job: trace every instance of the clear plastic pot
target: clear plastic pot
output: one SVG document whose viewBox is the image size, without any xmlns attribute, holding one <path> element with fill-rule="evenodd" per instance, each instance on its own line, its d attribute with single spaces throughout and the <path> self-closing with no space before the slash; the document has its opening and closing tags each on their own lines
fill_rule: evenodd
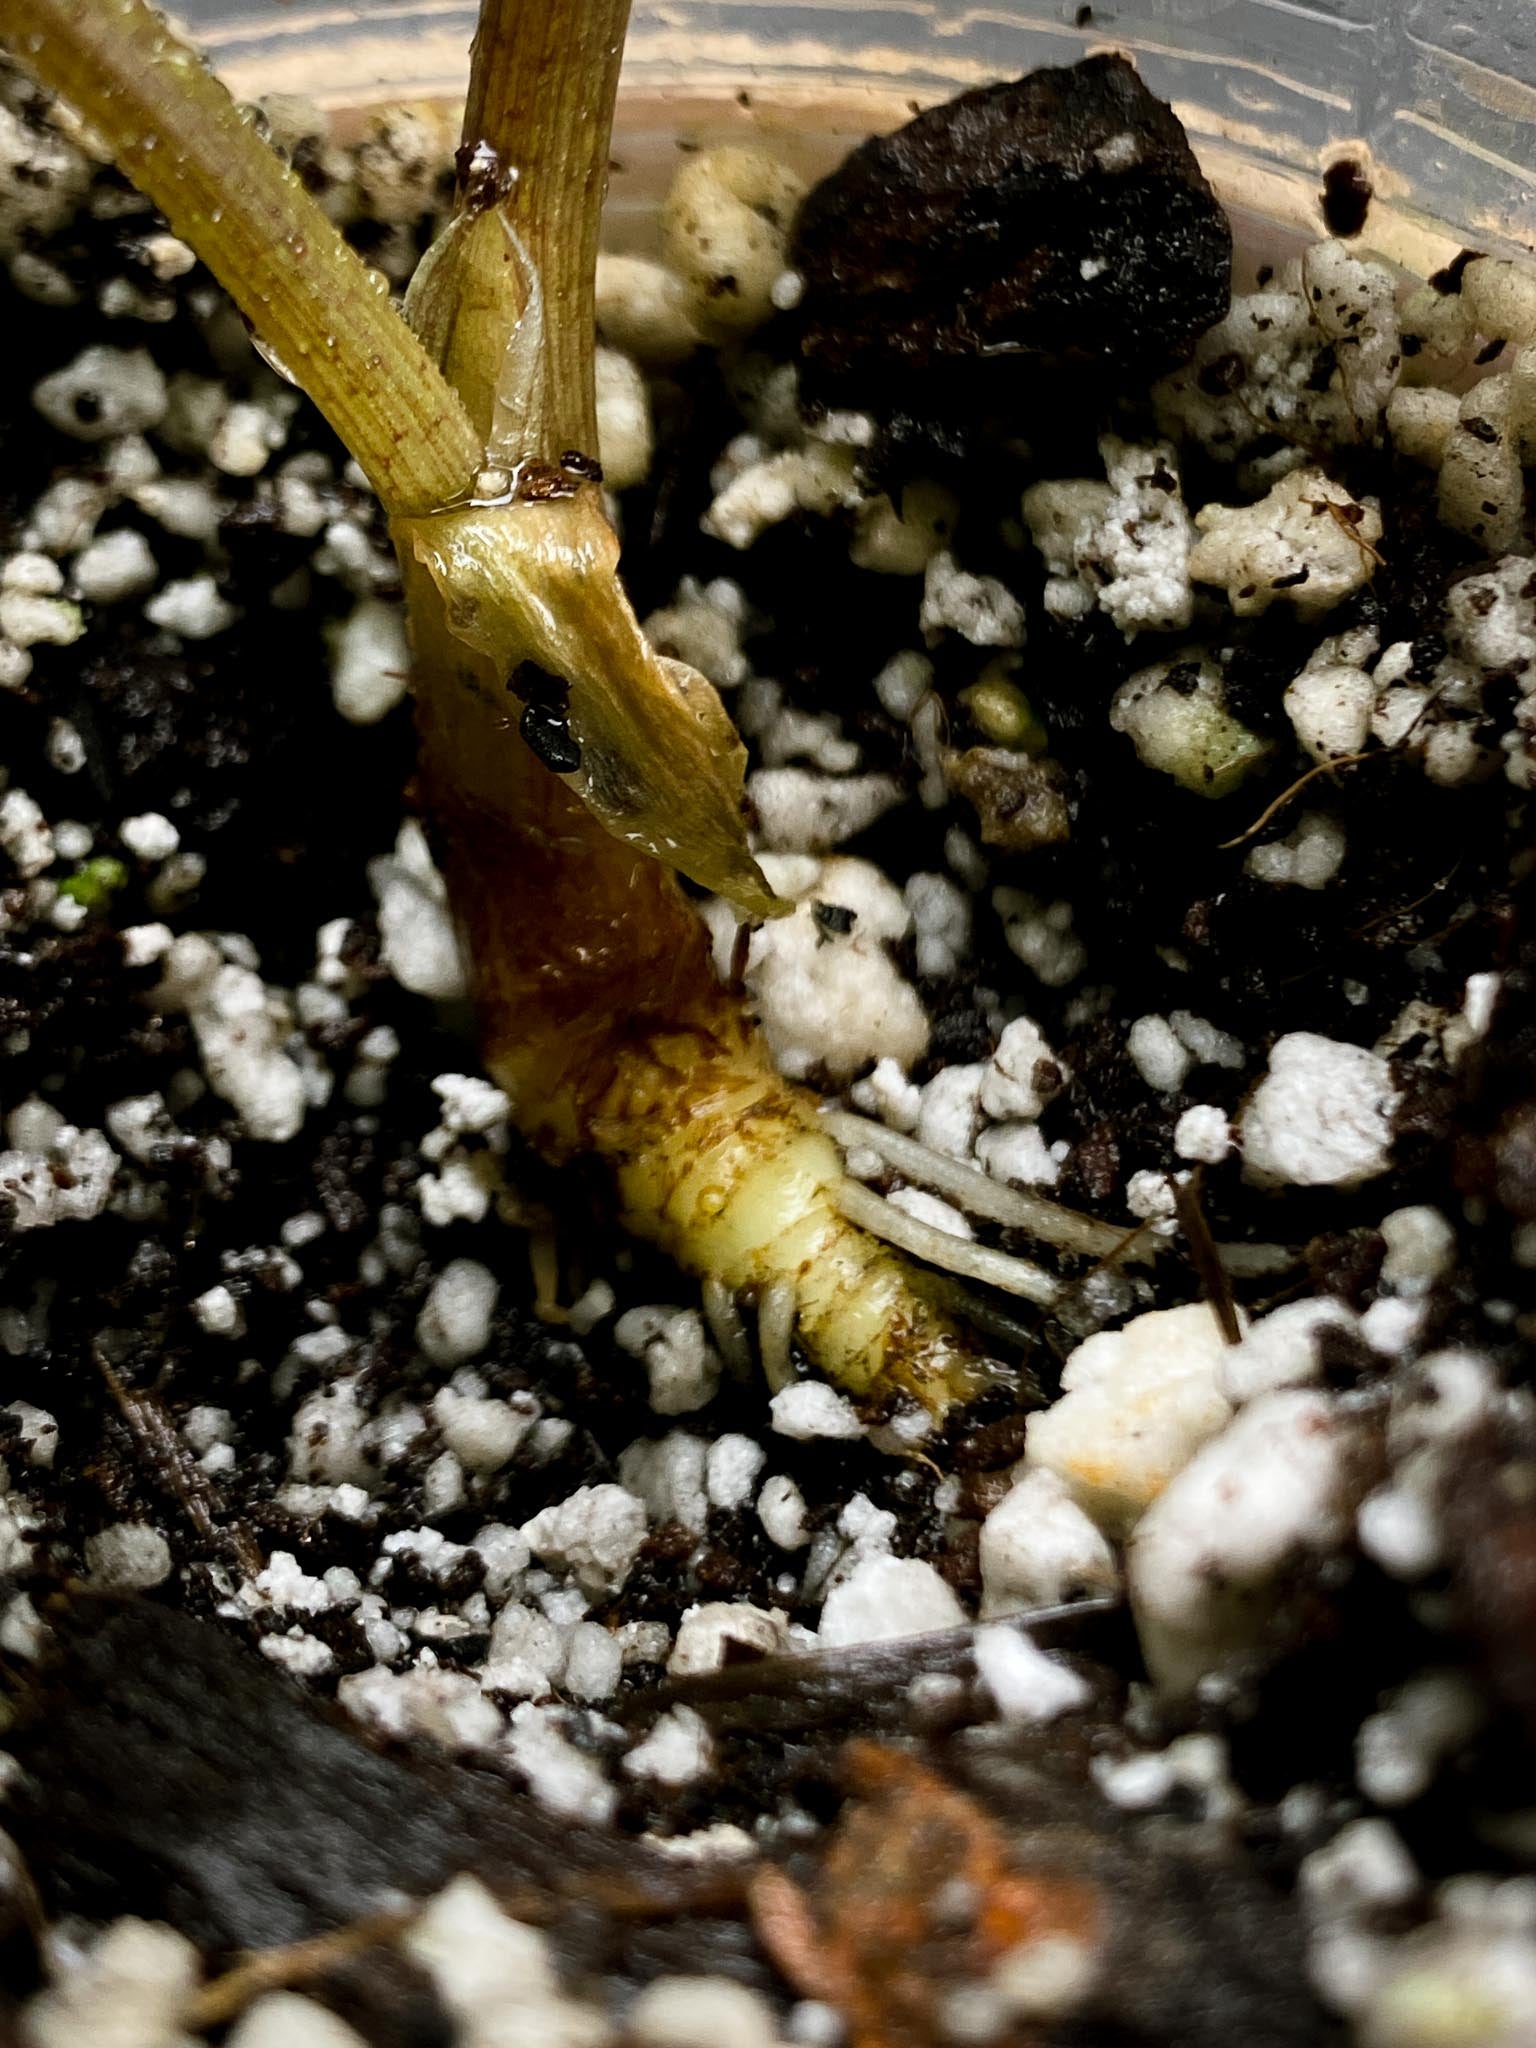
<svg viewBox="0 0 1536 2048">
<path fill-rule="evenodd" d="M 1536 246 L 1536 4 L 1531 0 L 1140 0 L 1089 7 L 1062 0 L 1022 6 L 907 0 L 636 0 L 615 158 L 610 233 L 620 243 L 640 242 L 679 142 L 764 135 L 814 169 L 854 139 L 966 86 L 1113 46 L 1132 53 L 1151 87 L 1174 103 L 1229 207 L 1290 230 L 1316 231 L 1320 169 L 1333 155 L 1356 154 L 1365 164 L 1378 196 L 1367 238 L 1373 247 L 1422 273 L 1467 244 L 1513 251 Z M 344 115 L 387 99 L 436 100 L 448 106 L 464 89 L 473 0 L 368 0 L 366 5 L 278 4 L 278 0 L 184 0 L 180 11 L 236 93 L 300 91 Z"/>
</svg>

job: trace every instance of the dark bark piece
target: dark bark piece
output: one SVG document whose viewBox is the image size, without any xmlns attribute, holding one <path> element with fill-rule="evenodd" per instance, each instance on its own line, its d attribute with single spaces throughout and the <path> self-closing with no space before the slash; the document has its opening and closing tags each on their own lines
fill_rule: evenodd
<svg viewBox="0 0 1536 2048">
<path fill-rule="evenodd" d="M 1071 67 L 1040 69 L 1017 81 L 971 91 L 862 146 L 808 196 L 799 219 L 791 258 L 804 279 L 802 346 L 812 385 L 857 373 L 895 384 L 935 364 L 998 354 L 1024 354 L 1055 366 L 1109 373 L 1150 372 L 1187 355 L 1199 333 L 1224 314 L 1230 295 L 1231 230 L 1171 108 L 1153 96 L 1121 56 L 1096 56 Z"/>
<path fill-rule="evenodd" d="M 349 1923 L 399 1899 L 427 1897 L 460 1871 L 471 1870 L 523 1917 L 554 1922 L 557 1947 L 586 1908 L 599 1924 L 592 1950 L 619 1944 L 618 1924 L 711 1906 L 712 1875 L 648 1853 L 619 1836 L 559 1820 L 489 1771 L 374 1750 L 342 1719 L 219 1629 L 150 1602 L 87 1598 L 54 1617 L 61 1652 L 23 1705 L 12 1747 L 27 1776 L 7 1821 L 50 1908 L 110 1917 L 127 1909 L 166 1920 L 214 1956 L 298 1941 Z M 742 1882 L 739 1871 L 722 1876 L 725 1895 Z"/>
</svg>

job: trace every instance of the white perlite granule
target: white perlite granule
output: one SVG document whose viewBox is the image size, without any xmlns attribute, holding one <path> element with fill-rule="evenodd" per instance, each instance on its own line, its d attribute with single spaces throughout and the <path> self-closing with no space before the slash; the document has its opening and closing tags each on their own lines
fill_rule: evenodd
<svg viewBox="0 0 1536 2048">
<path fill-rule="evenodd" d="M 1162 1093 L 1176 1093 L 1182 1086 L 1192 1062 L 1191 1056 L 1167 1019 L 1156 1015 L 1142 1015 L 1131 1025 L 1127 1041 L 1128 1053 L 1148 1086 Z"/>
<path fill-rule="evenodd" d="M 99 1590 L 122 1593 L 148 1590 L 164 1582 L 173 1568 L 170 1547 L 162 1532 L 145 1523 L 122 1523 L 110 1526 L 85 1540 L 86 1561 L 91 1582 Z"/>
<path fill-rule="evenodd" d="M 134 1918 L 120 1918 L 99 1935 L 84 1954 L 26 2008 L 23 2037 L 30 2048 L 184 2048 L 189 2039 L 181 2027 L 201 1977 L 198 1955 L 192 1943 L 169 1928 Z"/>
<path fill-rule="evenodd" d="M 1008 589 L 994 577 L 974 575 L 960 568 L 949 551 L 941 550 L 927 563 L 919 625 L 931 645 L 946 630 L 952 630 L 977 647 L 1022 647 L 1027 633 L 1024 608 Z"/>
<path fill-rule="evenodd" d="M 661 1716 L 647 1736 L 624 1756 L 622 1768 L 627 1774 L 672 1787 L 689 1784 L 707 1774 L 712 1763 L 713 1745 L 704 1721 L 692 1708 L 680 1705 Z"/>
<path fill-rule="evenodd" d="M 1371 1051 L 1311 1033 L 1291 1033 L 1278 1040 L 1271 1051 L 1267 1073 L 1243 1112 L 1241 1132 L 1246 1177 L 1258 1184 L 1351 1187 L 1385 1170 L 1390 1162 L 1393 1116 L 1399 1097 L 1387 1062 Z"/>
<path fill-rule="evenodd" d="M 331 689 L 337 711 L 351 723 L 368 726 L 381 720 L 402 700 L 410 680 L 410 657 L 402 606 L 373 597 L 363 597 L 334 633 L 331 642 Z"/>
<path fill-rule="evenodd" d="M 1086 479 L 1038 482 L 1025 492 L 1021 509 L 1049 572 L 1045 595 L 1046 610 L 1061 618 L 1080 618 L 1097 606 L 1131 639 L 1139 630 L 1180 631 L 1190 623 L 1193 599 L 1188 567 L 1192 530 L 1180 490 L 1176 458 L 1170 443 L 1139 446 L 1106 434 L 1099 444 L 1108 482 Z"/>
<path fill-rule="evenodd" d="M 244 2014 L 228 2038 L 227 2048 L 367 2048 L 361 2036 L 329 2009 L 295 1992 L 276 1991 L 265 1994 Z"/>
<path fill-rule="evenodd" d="M 1031 1467 L 1043 1467 L 1056 1474 L 1085 1512 L 1111 1537 L 1123 1536 L 1204 1442 L 1222 1428 L 1232 1412 L 1219 1387 L 1219 1370 L 1227 1349 L 1217 1317 L 1209 1306 L 1200 1303 L 1140 1314 L 1120 1329 L 1092 1335 L 1070 1355 L 1061 1374 L 1062 1395 L 1053 1406 L 1029 1419 L 1025 1455 Z"/>
<path fill-rule="evenodd" d="M 1180 1158 L 1203 1164 L 1219 1165 L 1231 1151 L 1231 1133 L 1227 1113 L 1213 1104 L 1196 1104 L 1181 1113 L 1174 1130 L 1174 1149 Z"/>
<path fill-rule="evenodd" d="M 1358 502 L 1317 467 L 1288 473 L 1258 503 L 1240 508 L 1211 503 L 1194 515 L 1200 535 L 1188 559 L 1191 580 L 1221 585 L 1238 617 L 1261 613 L 1277 600 L 1290 604 L 1303 619 L 1316 618 L 1366 583 L 1373 572 L 1383 529 L 1378 501 L 1368 497 Z"/>
<path fill-rule="evenodd" d="M 778 2048 L 779 2036 L 770 2007 L 758 1993 L 726 1978 L 703 1976 L 667 1976 L 652 1982 L 642 1991 L 628 2013 L 626 2037 L 637 2048 Z"/>
<path fill-rule="evenodd" d="M 446 888 L 434 865 L 420 826 L 410 819 L 400 829 L 393 855 L 372 860 L 368 868 L 369 882 L 377 899 L 384 961 L 399 982 L 411 992 L 442 1001 L 462 999 L 466 992 L 464 970 L 447 904 Z"/>
<path fill-rule="evenodd" d="M 186 640 L 199 641 L 212 638 L 228 629 L 240 614 L 222 597 L 212 574 L 207 572 L 167 583 L 144 606 L 145 617 L 152 623 Z"/>
<path fill-rule="evenodd" d="M 719 1671 L 733 1655 L 755 1658 L 776 1654 L 788 1646 L 789 1638 L 782 1614 L 766 1611 L 747 1602 L 709 1602 L 690 1607 L 683 1615 L 667 1665 L 669 1676 L 678 1678 Z"/>
<path fill-rule="evenodd" d="M 24 1144 L 15 1143 L 18 1133 L 14 1116 L 8 1122 L 7 1134 L 14 1143 L 0 1154 L 0 1191 L 15 1203 L 11 1227 L 16 1233 L 63 1223 L 88 1221 L 100 1214 L 109 1202 L 119 1158 L 101 1131 L 77 1129 L 53 1117 L 46 1132 L 39 1132 Z"/>
<path fill-rule="evenodd" d="M 771 1427 L 779 1434 L 802 1440 L 817 1438 L 856 1439 L 864 1434 L 864 1426 L 849 1401 L 824 1382 L 807 1380 L 787 1387 L 773 1396 L 769 1404 Z"/>
<path fill-rule="evenodd" d="M 507 1917 L 478 1880 L 462 1875 L 436 1897 L 401 1939 L 407 1954 L 430 1975 L 439 1996 L 458 2025 L 462 2048 L 599 2048 L 613 2036 L 605 2015 L 568 1995 L 559 1982 L 545 1933 Z"/>
<path fill-rule="evenodd" d="M 1255 1399 L 1187 1464 L 1149 1509 L 1132 1537 L 1127 1568 L 1132 1605 L 1148 1666 L 1159 1683 L 1181 1693 L 1263 1638 L 1273 1608 L 1274 1588 L 1287 1567 L 1338 1542 L 1346 1529 L 1351 1426 L 1326 1394 L 1290 1388 Z"/>
<path fill-rule="evenodd" d="M 645 1367 L 649 1382 L 651 1408 L 664 1415 L 689 1413 L 706 1405 L 716 1392 L 722 1369 L 721 1361 L 705 1332 L 703 1319 L 697 1310 L 658 1304 L 629 1310 L 614 1324 L 614 1338 L 619 1347 Z"/>
<path fill-rule="evenodd" d="M 81 441 L 94 442 L 155 428 L 165 415 L 168 397 L 165 377 L 146 350 L 123 351 L 100 344 L 87 347 L 69 364 L 41 380 L 32 393 L 33 404 L 49 425 Z"/>
<path fill-rule="evenodd" d="M 862 1557 L 848 1576 L 830 1591 L 822 1611 L 818 1639 L 823 1648 L 881 1640 L 956 1626 L 965 1621 L 965 1613 L 954 1593 L 932 1565 L 922 1560 L 876 1553 Z"/>
<path fill-rule="evenodd" d="M 183 934 L 167 952 L 159 998 L 167 1007 L 184 1010 L 192 1024 L 209 1086 L 237 1109 L 248 1136 L 261 1142 L 282 1143 L 297 1134 L 309 1107 L 304 1071 L 288 1049 L 295 1022 L 281 993 L 267 987 L 250 967 L 226 961 L 211 942 L 195 934 Z"/>
<path fill-rule="evenodd" d="M 178 828 L 160 813 L 150 812 L 124 819 L 119 827 L 119 836 L 123 845 L 138 859 L 148 863 L 164 861 L 177 850 L 180 843 Z"/>
<path fill-rule="evenodd" d="M 621 1588 L 647 1535 L 644 1503 L 622 1487 L 607 1483 L 580 1489 L 524 1524 L 521 1534 L 535 1556 L 548 1563 L 565 1569 L 596 1592 L 612 1593 Z"/>
<path fill-rule="evenodd" d="M 94 539 L 75 559 L 72 568 L 73 584 L 82 598 L 94 604 L 115 604 L 140 595 L 152 587 L 158 576 L 158 565 L 145 537 L 133 528 L 120 528 Z"/>
<path fill-rule="evenodd" d="M 982 1616 L 991 1619 L 1035 1605 L 1050 1605 L 1089 1593 L 1113 1590 L 1119 1575 L 1110 1545 L 1056 1472 L 1042 1466 L 1025 1470 L 982 1524 L 978 1551 L 983 1585 Z"/>
<path fill-rule="evenodd" d="M 976 1630 L 973 1647 L 978 1673 L 986 1685 L 1004 1722 L 1045 1723 L 1089 1704 L 1093 1690 L 1081 1675 L 1045 1653 L 1025 1633 L 1001 1623 Z"/>
<path fill-rule="evenodd" d="M 487 1347 L 500 1284 L 490 1270 L 478 1261 L 463 1258 L 450 1261 L 434 1282 L 416 1323 L 416 1338 L 426 1356 L 436 1365 L 456 1366 L 474 1357 Z"/>
</svg>

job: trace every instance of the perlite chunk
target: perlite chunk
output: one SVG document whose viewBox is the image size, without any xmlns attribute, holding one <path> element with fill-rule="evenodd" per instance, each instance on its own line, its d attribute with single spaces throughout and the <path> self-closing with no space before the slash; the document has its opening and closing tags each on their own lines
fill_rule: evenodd
<svg viewBox="0 0 1536 2048">
<path fill-rule="evenodd" d="M 1465 394 L 1446 440 L 1440 464 L 1439 513 L 1444 524 L 1476 541 L 1490 554 L 1505 553 L 1525 546 L 1529 537 L 1523 469 L 1512 414 L 1512 375 L 1503 373 L 1484 378 Z"/>
<path fill-rule="evenodd" d="M 1145 1657 L 1157 1685 L 1176 1693 L 1190 1692 L 1210 1672 L 1260 1646 L 1272 1628 L 1286 1570 L 1340 1543 L 1347 1528 L 1354 1428 L 1346 1411 L 1325 1393 L 1294 1388 L 1261 1396 L 1192 1457 L 1157 1499 L 1135 1532 L 1128 1561 L 1130 1599 Z"/>
<path fill-rule="evenodd" d="M 1188 559 L 1191 579 L 1224 587 L 1234 612 L 1244 617 L 1265 612 L 1276 600 L 1290 603 L 1302 619 L 1315 619 L 1371 580 L 1383 531 L 1378 500 L 1368 497 L 1359 501 L 1315 466 L 1289 473 L 1253 506 L 1205 505 L 1194 518 L 1201 535 Z"/>
<path fill-rule="evenodd" d="M 1536 463 L 1536 341 L 1525 344 L 1515 355 L 1508 370 L 1508 431 L 1523 463 L 1529 466 Z"/>
<path fill-rule="evenodd" d="M 751 546 L 763 531 L 801 511 L 824 518 L 841 508 L 857 505 L 863 496 L 857 477 L 854 451 L 812 440 L 802 448 L 777 451 L 745 466 L 719 490 L 701 523 L 705 533 L 741 551 Z"/>
<path fill-rule="evenodd" d="M 1450 434 L 1458 419 L 1460 402 L 1455 394 L 1442 388 L 1405 386 L 1395 392 L 1387 408 L 1387 425 L 1395 449 L 1410 459 L 1437 468 L 1443 459 Z"/>
<path fill-rule="evenodd" d="M 595 285 L 597 329 L 602 340 L 648 368 L 663 369 L 675 366 L 694 352 L 701 340 L 696 322 L 694 292 L 681 276 L 661 263 L 640 256 L 602 252 L 597 259 Z"/>
<path fill-rule="evenodd" d="M 1235 297 L 1228 315 L 1202 335 L 1191 361 L 1153 388 L 1157 424 L 1168 434 L 1192 436 L 1220 460 L 1235 460 L 1256 442 L 1274 433 L 1301 449 L 1373 439 L 1403 367 L 1394 278 L 1384 266 L 1355 256 L 1341 241 L 1318 243 L 1263 290 Z"/>
<path fill-rule="evenodd" d="M 91 179 L 88 160 L 41 118 L 27 118 L 41 110 L 29 104 L 14 106 L 0 100 L 0 257 L 9 257 L 33 239 L 49 235 L 70 220 Z M 23 99 L 28 90 L 18 82 L 17 99 Z"/>
<path fill-rule="evenodd" d="M 1536 558 L 1512 553 L 1453 584 L 1446 596 L 1443 620 L 1444 652 L 1431 670 L 1420 658 L 1420 643 L 1405 640 L 1388 646 L 1365 681 L 1372 691 L 1370 732 L 1381 745 L 1404 750 L 1420 760 L 1430 781 L 1451 788 L 1492 775 L 1504 751 L 1508 778 L 1522 788 L 1532 786 L 1531 733 L 1536 730 Z M 1498 721 L 1491 718 L 1490 691 L 1496 704 L 1506 702 L 1510 684 L 1515 687 L 1514 721 L 1493 744 Z"/>
<path fill-rule="evenodd" d="M 1467 321 L 1481 335 L 1521 344 L 1536 338 L 1536 272 L 1528 265 L 1486 256 L 1467 263 L 1461 279 L 1462 308 Z"/>
<path fill-rule="evenodd" d="M 860 508 L 857 528 L 849 551 L 856 567 L 884 574 L 913 575 L 924 573 L 929 562 L 946 546 L 959 514 L 958 500 L 945 485 L 920 478 L 907 485 L 895 499 L 883 494 L 869 500 Z"/>
<path fill-rule="evenodd" d="M 651 613 L 642 624 L 646 637 L 658 652 L 698 670 L 719 689 L 735 688 L 746 680 L 751 665 L 742 647 L 742 635 L 747 622 L 747 603 L 739 586 L 725 577 L 703 584 L 693 577 L 683 577 L 670 604 Z"/>
<path fill-rule="evenodd" d="M 1391 1160 L 1394 1114 L 1400 1098 L 1388 1062 L 1371 1050 L 1307 1032 L 1294 1032 L 1281 1037 L 1271 1050 L 1267 1073 L 1248 1101 L 1241 1124 L 1246 1179 L 1261 1186 L 1309 1186 L 1352 1187 L 1386 1170 Z"/>
<path fill-rule="evenodd" d="M 1203 1443 L 1224 1427 L 1232 1412 L 1217 1383 L 1226 1347 L 1219 1321 L 1206 1303 L 1142 1313 L 1120 1329 L 1093 1334 L 1068 1357 L 1061 1376 L 1062 1394 L 1054 1405 L 1029 1419 L 1026 1438 L 1027 1466 L 1056 1473 L 1073 1498 L 1107 1535 L 1121 1539 Z"/>
<path fill-rule="evenodd" d="M 1252 848 L 1245 861 L 1246 872 L 1274 886 L 1292 886 L 1314 891 L 1325 887 L 1337 873 L 1345 852 L 1346 836 L 1341 823 L 1323 812 L 1307 811 L 1287 836 Z"/>
<path fill-rule="evenodd" d="M 1120 686 L 1111 702 L 1110 723 L 1130 738 L 1144 765 L 1170 775 L 1191 792 L 1217 799 L 1229 794 L 1270 751 L 1272 743 L 1251 731 L 1228 712 L 1220 667 L 1205 650 L 1191 647 L 1174 659 L 1137 671 Z"/>
<path fill-rule="evenodd" d="M 164 374 L 145 349 L 126 351 L 95 343 L 84 349 L 69 363 L 42 378 L 32 391 L 33 406 L 52 427 L 81 441 L 94 442 L 156 428 L 166 412 L 169 392 Z"/>
<path fill-rule="evenodd" d="M 1061 479 L 1039 481 L 1023 493 L 1022 511 L 1032 539 L 1046 566 L 1045 607 L 1053 616 L 1064 619 L 1084 618 L 1094 607 L 1098 590 L 1088 571 L 1094 539 L 1108 513 L 1114 495 L 1106 482 L 1090 479 Z"/>
<path fill-rule="evenodd" d="M 649 391 L 636 363 L 615 349 L 600 346 L 595 352 L 594 367 L 599 454 L 607 483 L 612 490 L 628 489 L 642 481 L 650 469 L 653 441 Z"/>
<path fill-rule="evenodd" d="M 1402 359 L 1397 310 L 1397 282 L 1385 266 L 1360 259 L 1337 239 L 1309 247 L 1302 259 L 1302 282 L 1312 318 L 1334 352 L 1336 367 L 1329 387 L 1341 396 L 1356 439 L 1374 439 L 1383 411 L 1395 387 Z"/>
<path fill-rule="evenodd" d="M 661 231 L 666 262 L 694 290 L 694 319 L 714 330 L 738 334 L 759 325 L 772 311 L 772 287 L 786 266 L 786 239 L 805 186 L 786 165 L 763 152 L 730 146 L 689 158 L 676 174 L 662 210 Z"/>
<path fill-rule="evenodd" d="M 372 114 L 366 132 L 356 151 L 357 180 L 364 206 L 376 221 L 403 225 L 414 222 L 435 207 L 444 140 L 438 122 L 424 106 L 397 105 Z"/>
<path fill-rule="evenodd" d="M 1137 445 L 1106 434 L 1099 445 L 1109 481 L 1071 480 L 1035 484 L 1023 495 L 1022 514 L 1047 565 L 1046 608 L 1058 616 L 1075 619 L 1097 606 L 1129 637 L 1142 630 L 1173 631 L 1189 625 L 1193 601 L 1188 566 L 1192 534 L 1171 443 Z"/>
<path fill-rule="evenodd" d="M 1286 689 L 1283 702 L 1299 743 L 1315 762 L 1341 759 L 1359 753 L 1367 743 L 1379 685 L 1366 666 L 1378 651 L 1374 632 L 1356 632 L 1330 636 L 1321 642 Z"/>
<path fill-rule="evenodd" d="M 930 645 L 935 644 L 945 629 L 955 631 L 978 647 L 1020 647 L 1026 639 L 1026 620 L 1023 606 L 997 578 L 963 571 L 948 550 L 940 550 L 927 563 L 919 623 Z"/>
<path fill-rule="evenodd" d="M 840 856 L 821 861 L 767 854 L 764 866 L 777 892 L 796 903 L 795 914 L 759 925 L 751 936 L 742 975 L 780 1072 L 799 1078 L 821 1066 L 836 1081 L 846 1081 L 871 1063 L 889 1057 L 905 1070 L 926 1053 L 930 1029 L 921 1001 L 887 949 L 909 937 L 913 918 L 903 898 L 872 864 Z M 728 905 L 719 900 L 707 913 L 715 937 L 717 964 L 725 971 L 735 948 L 737 925 Z"/>
</svg>

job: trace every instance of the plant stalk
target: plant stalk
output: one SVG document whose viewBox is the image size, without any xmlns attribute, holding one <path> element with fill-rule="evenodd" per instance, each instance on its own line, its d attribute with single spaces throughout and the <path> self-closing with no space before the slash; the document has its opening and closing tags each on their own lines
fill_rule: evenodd
<svg viewBox="0 0 1536 2048">
<path fill-rule="evenodd" d="M 316 403 L 392 514 L 427 513 L 464 495 L 481 464 L 482 444 L 464 407 L 372 274 L 194 51 L 142 0 L 4 0 L 4 36 L 24 63 L 80 115 L 133 183 L 150 197 L 228 291 L 260 339 Z"/>
<path fill-rule="evenodd" d="M 485 439 L 481 503 L 446 516 L 393 522 L 413 619 L 421 729 L 466 737 L 464 709 L 438 699 L 475 690 L 495 714 L 488 734 L 508 807 L 528 776 L 527 747 L 513 728 L 537 688 L 563 724 L 567 752 L 535 774 L 559 773 L 616 840 L 762 916 L 781 910 L 748 851 L 741 807 L 746 753 L 714 689 L 702 676 L 659 657 L 646 641 L 618 577 L 618 543 L 585 459 L 596 453 L 594 272 L 628 0 L 483 0 L 459 159 L 461 208 L 424 259 L 407 299 L 410 316 Z M 436 756 L 429 743 L 427 780 L 449 797 L 481 772 L 479 760 Z"/>
<path fill-rule="evenodd" d="M 613 118 L 631 0 L 483 0 L 471 57 L 471 77 L 462 130 L 464 164 L 486 149 L 504 172 L 516 173 L 502 209 L 542 282 L 549 412 L 536 426 L 547 445 L 527 447 L 527 454 L 553 457 L 566 447 L 595 453 L 596 426 L 593 378 L 594 278 Z M 487 341 L 507 334 L 509 290 L 516 290 L 516 272 L 501 260 L 467 283 L 460 319 L 471 329 L 455 375 L 472 418 L 482 424 L 484 397 L 477 385 L 495 356 L 494 347 L 475 351 L 472 330 L 483 320 Z"/>
</svg>

